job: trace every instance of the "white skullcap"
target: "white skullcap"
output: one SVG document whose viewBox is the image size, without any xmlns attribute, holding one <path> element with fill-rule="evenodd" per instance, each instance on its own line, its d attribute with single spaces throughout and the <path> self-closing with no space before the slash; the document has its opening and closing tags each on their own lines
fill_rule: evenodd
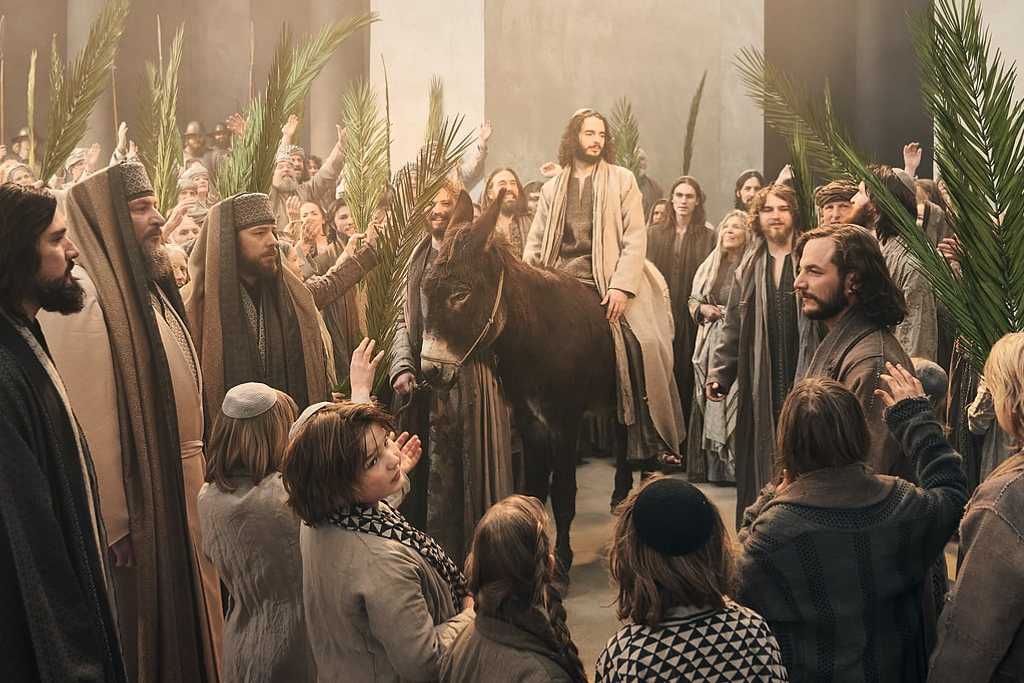
<svg viewBox="0 0 1024 683">
<path fill-rule="evenodd" d="M 329 402 L 320 402 L 311 405 L 302 412 L 290 428 L 288 436 L 289 441 L 293 439 L 300 430 L 303 425 L 318 412 L 323 408 L 331 406 L 336 404 Z"/>
<path fill-rule="evenodd" d="M 249 382 L 237 385 L 227 392 L 222 403 L 222 412 L 227 418 L 244 419 L 256 417 L 265 413 L 275 405 L 278 399 L 277 391 L 262 383 Z"/>
</svg>

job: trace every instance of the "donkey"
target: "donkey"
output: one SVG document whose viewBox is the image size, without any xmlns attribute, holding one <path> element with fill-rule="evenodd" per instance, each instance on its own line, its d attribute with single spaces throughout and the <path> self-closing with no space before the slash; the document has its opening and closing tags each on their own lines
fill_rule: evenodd
<svg viewBox="0 0 1024 683">
<path fill-rule="evenodd" d="M 572 563 L 570 528 L 575 515 L 576 479 L 576 447 L 581 419 L 586 410 L 610 415 L 617 405 L 614 343 L 598 293 L 565 273 L 527 265 L 513 255 L 505 238 L 494 230 L 503 197 L 503 189 L 491 207 L 475 222 L 449 227 L 435 260 L 424 279 L 423 289 L 426 302 L 421 366 L 425 379 L 434 386 L 450 386 L 459 368 L 471 355 L 490 349 L 497 358 L 496 371 L 507 398 L 511 401 L 524 443 L 525 493 L 545 501 L 551 496 L 557 534 L 556 554 L 565 577 Z"/>
</svg>

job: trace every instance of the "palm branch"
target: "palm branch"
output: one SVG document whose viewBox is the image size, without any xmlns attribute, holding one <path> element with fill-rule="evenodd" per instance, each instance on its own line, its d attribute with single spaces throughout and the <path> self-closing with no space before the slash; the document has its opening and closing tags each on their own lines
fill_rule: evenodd
<svg viewBox="0 0 1024 683">
<path fill-rule="evenodd" d="M 695 130 L 701 102 L 707 75 L 707 70 L 705 69 L 691 102 L 684 141 L 683 154 L 683 175 L 689 175 L 694 146 Z"/>
<path fill-rule="evenodd" d="M 146 90 L 140 101 L 140 139 L 139 156 L 153 184 L 159 209 L 165 213 L 170 211 L 177 202 L 177 183 L 182 155 L 182 140 L 177 125 L 177 114 L 178 72 L 182 56 L 184 28 L 183 23 L 178 29 L 173 39 L 168 62 L 155 64 L 147 62 L 145 82 Z"/>
<path fill-rule="evenodd" d="M 610 120 L 612 132 L 612 138 L 615 142 L 616 152 L 616 164 L 629 169 L 635 176 L 639 177 L 639 133 L 638 122 L 633 112 L 629 99 L 624 96 L 616 100 L 613 107 Z"/>
<path fill-rule="evenodd" d="M 805 138 L 799 130 L 795 130 L 788 140 L 791 158 L 793 185 L 799 204 L 799 211 L 805 225 L 814 225 L 816 218 L 816 205 L 814 195 L 814 187 L 813 174 L 808 156 Z"/>
<path fill-rule="evenodd" d="M 387 122 L 379 113 L 375 94 L 366 81 L 359 81 L 342 96 L 342 121 L 346 131 L 345 165 L 342 172 L 347 203 L 358 231 L 365 232 L 372 221 L 375 212 L 387 190 L 389 180 L 388 157 L 390 143 Z"/>
<path fill-rule="evenodd" d="M 317 35 L 295 46 L 288 26 L 283 28 L 270 70 L 267 89 L 250 103 L 245 113 L 246 125 L 245 132 L 232 148 L 217 173 L 216 183 L 219 196 L 228 197 L 241 192 L 267 192 L 270 188 L 281 129 L 290 114 L 300 114 L 312 83 L 341 44 L 357 30 L 377 20 L 377 14 L 372 12 L 325 25 Z"/>
<path fill-rule="evenodd" d="M 33 49 L 30 55 L 27 90 L 27 125 L 29 133 L 29 153 L 28 155 L 29 167 L 34 169 L 36 160 L 35 139 L 35 97 L 37 62 L 37 51 Z"/>
<path fill-rule="evenodd" d="M 805 118 L 809 98 L 807 92 L 783 71 L 766 61 L 763 52 L 753 46 L 740 50 L 734 60 L 734 65 L 749 96 L 763 111 L 766 124 L 782 137 L 791 140 L 796 134 L 800 136 L 809 167 L 815 175 L 835 177 L 842 172 L 829 143 L 823 139 Z"/>
<path fill-rule="evenodd" d="M 452 120 L 443 120 L 436 136 L 422 147 L 415 165 L 406 165 L 397 173 L 391 186 L 391 196 L 386 208 L 386 220 L 378 232 L 377 252 L 378 264 L 364 279 L 367 297 L 366 317 L 369 336 L 378 341 L 378 348 L 386 350 L 385 357 L 378 367 L 374 384 L 375 393 L 386 387 L 393 350 L 396 323 L 403 307 L 409 260 L 415 247 L 426 232 L 427 214 L 434 199 L 472 141 L 472 134 L 461 135 L 462 116 Z"/>
<path fill-rule="evenodd" d="M 60 58 L 55 35 L 53 43 L 50 73 L 50 103 L 47 121 L 48 139 L 44 147 L 40 172 L 41 179 L 48 179 L 59 171 L 74 148 L 86 134 L 90 112 L 107 85 L 129 10 L 130 0 L 109 0 L 92 23 L 87 41 L 80 54 L 65 65 Z"/>
<path fill-rule="evenodd" d="M 428 114 L 424 140 L 426 142 L 437 138 L 444 116 L 444 100 L 443 81 L 438 75 L 434 75 L 431 79 L 428 98 Z"/>
</svg>

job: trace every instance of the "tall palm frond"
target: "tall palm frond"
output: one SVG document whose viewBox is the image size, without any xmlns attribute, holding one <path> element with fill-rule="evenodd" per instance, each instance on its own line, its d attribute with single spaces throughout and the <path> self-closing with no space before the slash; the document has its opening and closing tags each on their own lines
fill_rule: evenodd
<svg viewBox="0 0 1024 683">
<path fill-rule="evenodd" d="M 30 168 L 35 168 L 36 155 L 35 120 L 35 98 L 36 82 L 37 60 L 37 51 L 33 49 L 30 55 L 27 90 L 27 124 L 29 135 L 29 148 L 28 159 Z"/>
<path fill-rule="evenodd" d="M 346 130 L 345 166 L 342 171 L 346 199 L 358 232 L 365 232 L 372 221 L 375 212 L 389 187 L 388 156 L 390 143 L 387 122 L 379 113 L 376 95 L 366 81 L 359 81 L 342 96 L 342 123 Z"/>
<path fill-rule="evenodd" d="M 683 149 L 683 175 L 689 175 L 694 147 L 695 133 L 696 125 L 707 76 L 706 68 L 692 99 L 687 124 Z"/>
<path fill-rule="evenodd" d="M 374 386 L 378 392 L 386 386 L 393 349 L 396 322 L 403 307 L 409 260 L 416 245 L 426 232 L 428 212 L 434 198 L 456 166 L 473 139 L 472 134 L 461 135 L 462 116 L 452 120 L 443 120 L 436 136 L 421 148 L 416 162 L 405 166 L 397 173 L 392 184 L 384 225 L 379 229 L 377 247 L 378 265 L 366 277 L 367 310 L 366 315 L 369 336 L 378 341 L 378 348 L 386 349 L 385 357 L 377 369 Z"/>
<path fill-rule="evenodd" d="M 267 192 L 270 188 L 281 129 L 290 114 L 300 114 L 312 83 L 341 44 L 358 29 L 377 21 L 377 14 L 372 12 L 325 25 L 317 35 L 295 46 L 289 27 L 283 27 L 270 71 L 267 88 L 250 103 L 245 113 L 246 125 L 245 131 L 222 163 L 217 175 L 216 184 L 220 196 L 227 197 L 242 192 Z"/>
<path fill-rule="evenodd" d="M 767 63 L 762 51 L 752 46 L 741 50 L 734 59 L 734 65 L 749 96 L 763 111 L 766 124 L 777 133 L 788 140 L 799 134 L 810 167 L 815 175 L 835 177 L 843 171 L 830 146 L 805 119 L 805 111 L 809 98 L 805 88 L 799 85 L 778 67 Z"/>
<path fill-rule="evenodd" d="M 612 138 L 615 142 L 616 152 L 616 164 L 627 168 L 639 178 L 639 131 L 638 122 L 633 112 L 630 100 L 624 96 L 615 100 L 610 119 L 610 123 L 612 131 Z"/>
<path fill-rule="evenodd" d="M 182 56 L 184 29 L 184 23 L 178 29 L 173 39 L 167 64 L 147 62 L 145 82 L 146 90 L 140 101 L 140 137 L 139 156 L 153 184 L 159 209 L 166 214 L 177 204 L 177 183 L 182 155 L 182 140 L 177 125 L 178 72 Z"/>
<path fill-rule="evenodd" d="M 47 139 L 42 157 L 40 177 L 47 180 L 61 169 L 67 158 L 86 134 L 89 116 L 96 102 L 106 87 L 126 22 L 130 6 L 130 0 L 109 0 L 92 23 L 87 41 L 80 54 L 65 66 L 60 58 L 55 35 L 53 43 L 50 72 L 50 103 L 47 121 Z"/>
<path fill-rule="evenodd" d="M 424 138 L 425 142 L 437 139 L 444 117 L 444 94 L 443 81 L 440 76 L 435 75 L 431 78 L 428 97 L 428 115 Z"/>
<path fill-rule="evenodd" d="M 799 212 L 805 225 L 814 225 L 816 218 L 816 205 L 814 197 L 814 187 L 813 174 L 808 156 L 805 138 L 799 130 L 795 130 L 788 140 L 791 158 L 791 167 L 793 175 L 793 185 L 799 204 Z"/>
</svg>

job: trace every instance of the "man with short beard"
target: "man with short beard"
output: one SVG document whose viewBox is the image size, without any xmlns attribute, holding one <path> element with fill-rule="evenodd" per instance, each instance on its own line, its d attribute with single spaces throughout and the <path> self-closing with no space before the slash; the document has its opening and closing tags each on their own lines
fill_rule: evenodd
<svg viewBox="0 0 1024 683">
<path fill-rule="evenodd" d="M 786 185 L 771 184 L 757 192 L 749 209 L 754 240 L 736 271 L 736 279 L 727 306 L 721 341 L 712 352 L 706 386 L 706 397 L 712 401 L 722 401 L 736 382 L 742 390 L 738 398 L 735 437 L 736 447 L 737 527 L 742 520 L 745 509 L 755 501 L 760 490 L 775 478 L 775 426 L 785 399 L 816 346 L 817 332 L 800 311 L 794 289 L 795 265 L 792 255 L 793 247 L 803 229 L 795 192 Z"/>
<path fill-rule="evenodd" d="M 86 293 L 83 312 L 67 317 L 48 315 L 39 320 L 51 339 L 50 350 L 66 381 L 68 394 L 94 452 L 103 522 L 107 530 L 122 643 L 131 680 L 216 680 L 223 624 L 219 576 L 203 553 L 196 499 L 204 481 L 202 378 L 162 235 L 164 220 L 157 209 L 153 189 L 142 164 L 126 161 L 92 175 L 71 188 L 65 202 L 70 229 L 81 249 L 81 267 L 75 271 Z"/>
<path fill-rule="evenodd" d="M 880 209 L 863 182 L 851 202 L 851 209 L 846 221 L 874 231 L 890 274 L 897 287 L 902 291 L 906 304 L 906 316 L 895 328 L 894 335 L 908 355 L 938 361 L 938 329 L 935 296 L 929 283 L 910 255 L 908 246 L 898 231 L 893 217 Z M 913 179 L 902 170 L 882 165 L 871 167 L 871 171 L 898 201 L 909 216 L 916 220 L 917 208 Z"/>
<path fill-rule="evenodd" d="M 513 492 L 513 479 L 509 412 L 491 365 L 483 359 L 469 359 L 459 368 L 457 380 L 449 392 L 417 391 L 416 376 L 420 373 L 425 312 L 422 284 L 426 272 L 435 259 L 448 227 L 471 221 L 473 205 L 468 195 L 449 179 L 434 198 L 428 217 L 428 232 L 414 250 L 409 263 L 403 311 L 397 322 L 389 377 L 400 401 L 409 401 L 402 413 L 401 429 L 421 436 L 425 464 L 410 474 L 411 488 L 402 510 L 413 523 L 433 538 L 459 563 L 463 561 L 476 524 L 490 506 Z"/>
<path fill-rule="evenodd" d="M 278 231 L 286 234 L 290 224 L 298 222 L 298 211 L 302 202 L 311 201 L 323 206 L 329 206 L 335 199 L 337 182 L 344 163 L 344 128 L 337 126 L 337 142 L 315 175 L 305 177 L 305 151 L 291 143 L 301 120 L 292 114 L 282 129 L 281 140 L 277 151 L 270 195 Z"/>
<path fill-rule="evenodd" d="M 815 229 L 801 236 L 794 249 L 799 273 L 793 285 L 800 295 L 803 315 L 822 324 L 827 332 L 810 360 L 805 376 L 824 376 L 842 383 L 857 397 L 864 411 L 871 436 L 869 453 L 866 461 L 878 474 L 897 475 L 913 482 L 916 477 L 915 466 L 903 457 L 900 445 L 891 434 L 884 419 L 884 405 L 874 392 L 880 387 L 879 374 L 892 372 L 887 366 L 900 365 L 909 372 L 914 372 L 910 358 L 893 335 L 891 330 L 902 321 L 906 311 L 904 297 L 890 276 L 876 239 L 860 226 L 839 224 Z"/>
<path fill-rule="evenodd" d="M 304 282 L 282 266 L 270 196 L 260 193 L 243 193 L 223 200 L 211 208 L 206 224 L 191 253 L 189 264 L 190 283 L 181 290 L 203 372 L 203 390 L 207 409 L 216 410 L 228 389 L 244 382 L 261 382 L 290 395 L 301 409 L 317 401 L 330 400 L 336 379 L 333 366 L 326 361 L 332 355 L 321 333 L 320 310 L 346 293 L 376 264 L 376 253 L 369 243 L 350 256 L 342 254 L 323 276 L 313 276 Z"/>
<path fill-rule="evenodd" d="M 820 226 L 838 225 L 844 223 L 852 207 L 851 201 L 858 191 L 857 186 L 850 182 L 843 180 L 836 180 L 819 187 L 815 191 L 815 202 L 818 213 L 818 222 Z"/>
<path fill-rule="evenodd" d="M 643 208 L 645 216 L 649 215 L 651 208 L 657 200 L 664 198 L 664 194 L 662 189 L 656 181 L 648 175 L 648 156 L 646 152 L 643 148 L 638 148 L 637 164 L 638 172 L 637 183 L 643 197 Z"/>
<path fill-rule="evenodd" d="M 10 185 L 0 186 L 0 350 L 0 530 L 0 602 L 3 606 L 0 633 L 3 650 L 5 680 L 65 681 L 89 679 L 117 682 L 127 681 L 108 589 L 107 544 L 101 519 L 91 455 L 60 376 L 49 355 L 48 342 L 35 317 L 41 309 L 67 315 L 81 310 L 84 293 L 71 271 L 78 254 L 54 197 Z"/>
<path fill-rule="evenodd" d="M 615 346 L 616 368 L 619 379 L 619 421 L 625 428 L 626 449 L 620 449 L 620 466 L 628 462 L 635 468 L 651 468 L 678 463 L 685 431 L 679 394 L 673 374 L 672 321 L 666 284 L 657 269 L 646 260 L 648 239 L 641 192 L 631 171 L 614 163 L 614 139 L 605 117 L 593 109 L 582 109 L 573 114 L 562 136 L 559 152 L 560 171 L 544 185 L 528 237 L 523 260 L 532 265 L 558 268 L 593 289 L 595 300 L 604 306 Z M 633 483 L 629 468 L 619 466 L 612 502 L 625 497 Z"/>
<path fill-rule="evenodd" d="M 488 208 L 496 199 L 501 189 L 506 191 L 496 225 L 496 231 L 507 239 L 515 255 L 521 259 L 525 245 L 525 240 L 530 228 L 530 220 L 527 214 L 526 199 L 520 179 L 512 168 L 498 168 L 487 177 L 481 197 L 481 211 L 486 212 Z"/>
</svg>

